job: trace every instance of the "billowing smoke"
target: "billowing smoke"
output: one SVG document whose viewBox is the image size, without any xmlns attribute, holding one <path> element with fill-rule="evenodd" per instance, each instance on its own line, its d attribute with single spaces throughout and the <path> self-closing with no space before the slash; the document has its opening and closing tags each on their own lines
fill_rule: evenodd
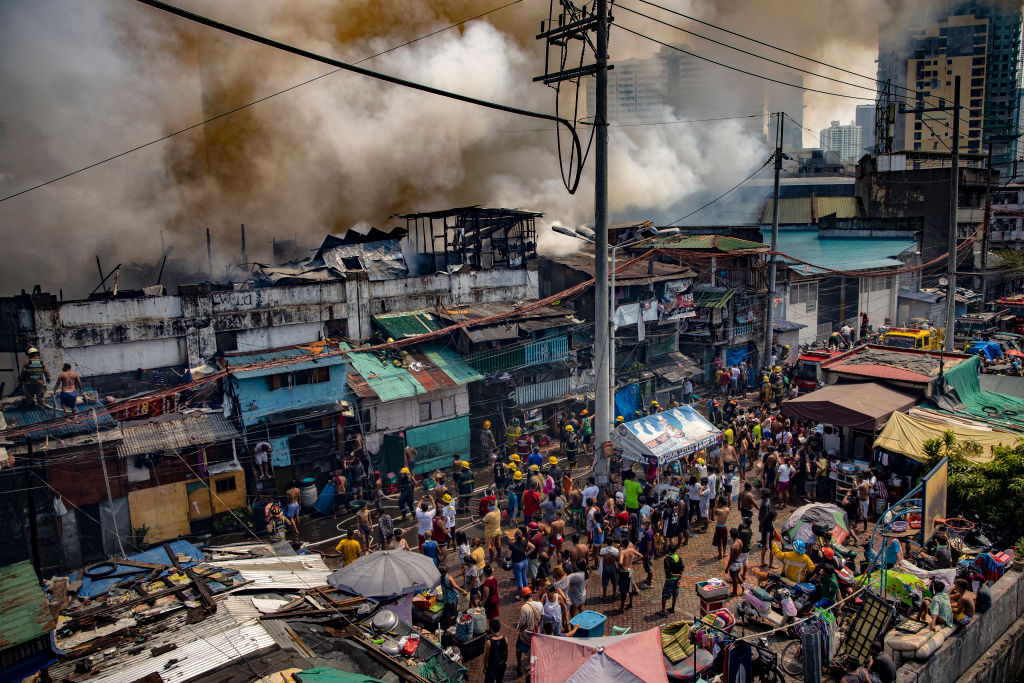
<svg viewBox="0 0 1024 683">
<path fill-rule="evenodd" d="M 545 212 L 545 220 L 573 226 L 593 220 L 592 179 L 586 175 L 576 196 L 562 188 L 554 125 L 454 102 L 347 73 L 329 75 L 93 169 L 0 204 L 0 221 L 8 238 L 0 292 L 6 294 L 37 284 L 70 297 L 84 296 L 97 283 L 95 255 L 107 269 L 118 263 L 158 261 L 163 241 L 184 270 L 206 271 L 205 228 L 213 232 L 215 277 L 240 260 L 238 226 L 245 223 L 249 260 L 268 261 L 270 239 L 294 237 L 309 247 L 360 222 L 389 227 L 391 214 L 473 204 L 526 208 Z M 0 194 L 6 195 L 238 107 L 332 69 L 197 26 L 125 0 L 11 0 L 0 5 L 0 89 Z M 610 206 L 616 218 L 642 221 L 685 207 L 738 181 L 768 157 L 761 122 L 728 121 L 612 128 Z M 554 110 L 553 91 L 530 80 L 543 70 L 543 45 L 533 38 L 547 12 L 546 3 L 524 2 L 369 60 L 364 66 L 465 94 L 547 113 Z M 227 22 L 353 62 L 502 4 L 466 0 L 386 2 L 214 2 L 194 0 L 180 4 Z M 781 45 L 871 73 L 879 21 L 897 20 L 882 0 L 828 3 L 809 12 L 804 3 L 729 0 L 716 3 L 676 3 L 671 6 L 776 41 Z M 714 91 L 689 93 L 691 102 L 712 101 L 723 116 L 751 113 L 744 93 L 761 93 L 762 82 L 722 71 Z M 707 52 L 707 44 L 618 11 L 615 19 L 667 42 Z M 660 47 L 620 31 L 613 33 L 613 59 L 651 55 Z M 827 120 L 840 105 L 851 119 L 854 102 L 805 98 Z M 541 235 L 541 249 L 572 249 L 552 232 Z M 661 120 L 670 121 L 689 112 L 665 110 Z M 572 96 L 563 93 L 561 112 L 573 106 Z M 629 0 L 630 5 L 651 14 L 652 8 Z M 725 62 L 747 64 L 732 54 Z"/>
</svg>

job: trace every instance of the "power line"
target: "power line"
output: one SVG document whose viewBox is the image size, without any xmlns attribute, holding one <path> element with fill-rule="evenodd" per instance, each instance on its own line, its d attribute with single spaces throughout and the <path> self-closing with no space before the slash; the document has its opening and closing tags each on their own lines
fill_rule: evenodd
<svg viewBox="0 0 1024 683">
<path fill-rule="evenodd" d="M 748 176 L 727 190 L 701 206 L 687 214 L 667 224 L 670 226 L 682 221 L 699 212 L 723 198 L 750 180 L 768 165 L 773 160 L 770 156 L 761 166 Z"/>
<path fill-rule="evenodd" d="M 751 114 L 694 119 L 680 120 L 672 120 L 652 122 L 622 123 L 611 123 L 607 125 L 612 128 L 621 128 L 654 126 L 711 122 L 757 118 L 762 118 L 768 114 L 761 112 Z M 551 132 L 547 127 L 546 129 L 511 129 L 494 131 L 501 133 Z M 585 119 L 581 119 L 577 122 L 581 125 L 593 125 Z"/>
<path fill-rule="evenodd" d="M 337 68 L 277 91 L 270 94 L 162 136 L 150 141 L 75 170 L 1 198 L 0 202 L 17 197 L 138 151 L 199 127 L 256 105 L 265 101 L 345 70 Z M 449 30 L 521 2 L 523 0 L 512 0 L 505 4 L 405 42 L 391 47 L 352 63 L 357 65 Z"/>
<path fill-rule="evenodd" d="M 844 94 L 813 88 L 776 79 L 730 65 L 695 53 L 657 39 L 634 30 L 620 24 L 616 24 L 617 27 L 629 33 L 674 50 L 736 72 L 767 81 L 790 87 L 846 99 L 851 99 L 859 101 L 874 101 L 874 98 L 870 98 Z M 148 2 L 152 0 L 137 0 L 141 2 Z"/>
</svg>

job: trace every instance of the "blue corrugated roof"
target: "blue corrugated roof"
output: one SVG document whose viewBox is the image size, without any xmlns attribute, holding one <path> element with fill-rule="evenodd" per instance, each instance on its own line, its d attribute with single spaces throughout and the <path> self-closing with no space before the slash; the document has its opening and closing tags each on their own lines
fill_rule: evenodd
<svg viewBox="0 0 1024 683">
<path fill-rule="evenodd" d="M 894 257 L 905 251 L 915 249 L 917 245 L 916 241 L 902 237 L 887 238 L 883 237 L 820 237 L 817 229 L 779 229 L 778 251 L 788 256 L 805 261 L 811 265 L 789 261 L 788 267 L 794 272 L 804 275 L 823 273 L 827 269 L 847 271 L 870 270 L 904 265 Z M 766 242 L 770 241 L 770 229 L 761 229 L 766 236 Z"/>
<path fill-rule="evenodd" d="M 257 363 L 297 358 L 309 358 L 304 361 L 296 361 L 290 365 L 239 371 L 234 373 L 235 377 L 242 378 L 259 377 L 284 372 L 293 372 L 311 368 L 337 365 L 345 362 L 344 356 L 339 354 L 329 355 L 334 350 L 328 347 L 318 354 L 312 354 L 311 347 L 295 347 L 231 355 L 224 357 L 230 367 L 237 367 Z"/>
<path fill-rule="evenodd" d="M 49 421 L 65 417 L 65 412 L 49 407 L 40 408 L 19 404 L 3 411 L 3 417 L 8 427 L 20 427 Z M 80 422 L 58 426 L 34 432 L 34 439 L 47 438 L 59 439 L 94 432 L 98 429 L 91 415 L 86 419 Z M 116 427 L 117 423 L 109 414 L 98 414 L 99 429 L 103 430 Z M 79 409 L 79 413 L 87 412 L 87 406 Z"/>
</svg>

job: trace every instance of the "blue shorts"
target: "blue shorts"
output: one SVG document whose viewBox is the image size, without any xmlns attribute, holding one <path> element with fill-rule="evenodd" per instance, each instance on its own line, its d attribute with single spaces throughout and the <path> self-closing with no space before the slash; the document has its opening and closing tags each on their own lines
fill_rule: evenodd
<svg viewBox="0 0 1024 683">
<path fill-rule="evenodd" d="M 66 408 L 74 409 L 77 402 L 77 392 L 72 391 L 70 392 L 60 392 L 60 404 Z"/>
<path fill-rule="evenodd" d="M 294 518 L 299 516 L 299 512 L 300 508 L 299 503 L 288 503 L 285 513 L 286 517 L 290 518 Z"/>
</svg>

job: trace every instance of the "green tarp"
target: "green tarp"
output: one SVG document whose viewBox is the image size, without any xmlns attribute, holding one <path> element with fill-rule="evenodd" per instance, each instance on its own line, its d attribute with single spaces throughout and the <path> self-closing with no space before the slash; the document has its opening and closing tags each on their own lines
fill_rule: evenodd
<svg viewBox="0 0 1024 683">
<path fill-rule="evenodd" d="M 315 667 L 315 668 L 304 670 L 296 674 L 295 677 L 301 683 L 385 683 L 379 679 L 370 676 L 342 671 L 329 667 Z"/>
<path fill-rule="evenodd" d="M 1017 432 L 1024 432 L 1024 399 L 1014 397 L 981 388 L 978 371 L 980 361 L 979 357 L 973 357 L 944 372 L 944 376 L 950 388 L 955 389 L 962 407 L 955 410 L 947 410 L 935 403 L 926 404 L 926 406 L 944 412 L 967 416 L 991 425 Z"/>
</svg>

